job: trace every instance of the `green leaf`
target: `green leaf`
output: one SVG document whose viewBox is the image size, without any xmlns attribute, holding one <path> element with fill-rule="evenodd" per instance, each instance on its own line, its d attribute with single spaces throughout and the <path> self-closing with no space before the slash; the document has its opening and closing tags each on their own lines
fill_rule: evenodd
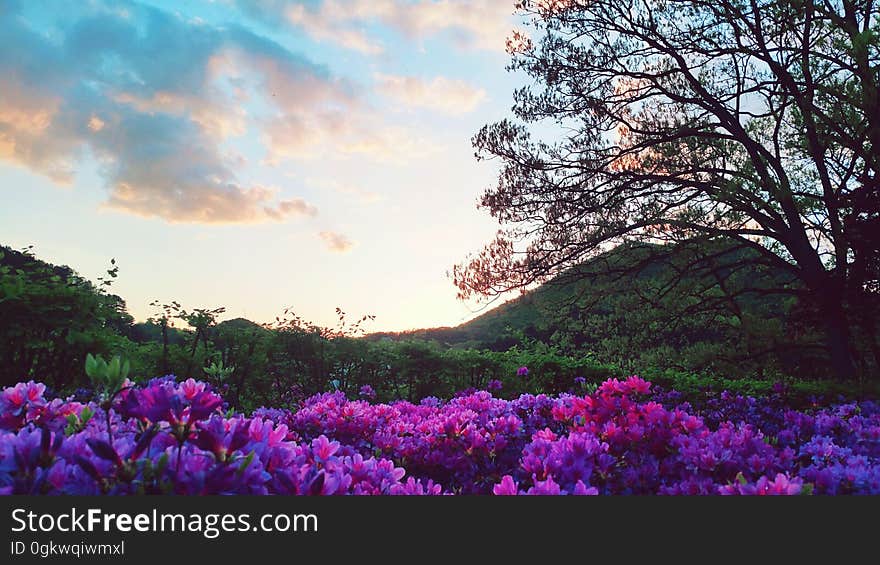
<svg viewBox="0 0 880 565">
<path fill-rule="evenodd" d="M 156 465 L 157 475 L 161 475 L 164 471 L 168 464 L 168 453 L 163 453 L 160 457 Z"/>
<path fill-rule="evenodd" d="M 118 356 L 114 356 L 108 366 L 108 370 L 107 375 L 112 381 L 116 381 L 117 378 L 120 373 L 121 366 L 120 357 Z"/>
<path fill-rule="evenodd" d="M 85 365 L 85 369 L 87 374 L 90 378 L 94 378 L 96 376 L 97 362 L 94 356 L 90 353 L 88 353 L 86 358 Z"/>
<path fill-rule="evenodd" d="M 238 475 L 241 476 L 254 459 L 255 452 L 251 451 L 248 455 L 242 462 L 239 467 L 237 471 Z"/>
<path fill-rule="evenodd" d="M 118 372 L 108 377 L 108 393 L 112 395 L 120 389 L 122 380 L 121 376 Z"/>
</svg>

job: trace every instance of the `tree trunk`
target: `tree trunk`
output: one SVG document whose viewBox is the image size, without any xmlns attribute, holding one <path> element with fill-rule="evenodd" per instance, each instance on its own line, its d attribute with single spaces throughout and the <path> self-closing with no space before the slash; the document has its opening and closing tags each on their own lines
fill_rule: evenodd
<svg viewBox="0 0 880 565">
<path fill-rule="evenodd" d="M 163 351 L 162 354 L 162 375 L 164 376 L 169 373 L 168 360 L 168 328 L 167 321 L 163 321 L 162 326 Z"/>
<path fill-rule="evenodd" d="M 194 358 L 199 340 L 202 334 L 202 329 L 197 327 L 193 344 L 192 344 L 190 357 L 187 366 L 185 379 L 189 379 L 191 376 L 192 367 L 193 367 Z"/>
<path fill-rule="evenodd" d="M 852 336 L 844 307 L 846 300 L 845 290 L 846 286 L 845 280 L 834 272 L 825 271 L 819 257 L 812 248 L 804 248 L 800 254 L 792 253 L 804 270 L 802 278 L 812 292 L 812 296 L 824 323 L 826 335 L 826 344 L 830 358 L 831 369 L 837 381 L 853 380 L 857 375 L 853 358 Z"/>
<path fill-rule="evenodd" d="M 873 369 L 875 373 L 880 373 L 880 343 L 878 343 L 876 325 L 875 321 L 870 311 L 864 310 L 862 317 L 862 324 L 866 339 L 873 356 L 874 365 Z"/>
<path fill-rule="evenodd" d="M 831 368 L 837 380 L 848 380 L 856 377 L 856 372 L 852 357 L 851 334 L 841 300 L 836 300 L 833 293 L 828 293 L 832 296 L 825 296 L 822 302 L 822 314 L 824 318 L 828 351 L 830 356 Z"/>
</svg>

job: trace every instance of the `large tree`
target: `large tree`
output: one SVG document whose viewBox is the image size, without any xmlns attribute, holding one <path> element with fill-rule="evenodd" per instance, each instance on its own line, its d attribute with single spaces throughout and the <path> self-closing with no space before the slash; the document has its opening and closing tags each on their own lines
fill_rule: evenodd
<svg viewBox="0 0 880 565">
<path fill-rule="evenodd" d="M 503 226 L 495 240 L 453 270 L 461 296 L 498 294 L 545 280 L 624 240 L 681 244 L 723 238 L 757 251 L 761 261 L 784 268 L 796 279 L 803 298 L 819 315 L 825 327 L 832 368 L 840 378 L 854 375 L 855 327 L 877 348 L 873 323 L 877 304 L 880 154 L 880 7 L 872 0 L 526 0 L 516 5 L 533 30 L 510 39 L 511 69 L 532 76 L 534 83 L 515 92 L 514 118 L 486 126 L 473 138 L 478 158 L 501 158 L 499 182 L 484 193 L 482 203 Z"/>
</svg>

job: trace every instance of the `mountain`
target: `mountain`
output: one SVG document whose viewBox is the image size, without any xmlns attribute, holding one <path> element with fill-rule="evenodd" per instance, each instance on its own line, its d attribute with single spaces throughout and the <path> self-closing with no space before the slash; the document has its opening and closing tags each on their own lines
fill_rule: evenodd
<svg viewBox="0 0 880 565">
<path fill-rule="evenodd" d="M 222 332 L 226 331 L 239 332 L 250 331 L 260 333 L 268 333 L 272 331 L 259 324 L 244 318 L 239 317 L 217 323 L 213 330 L 215 332 Z"/>
<path fill-rule="evenodd" d="M 460 326 L 368 335 L 368 339 L 425 339 L 450 347 L 504 350 L 526 338 L 555 345 L 568 352 L 591 350 L 607 361 L 653 363 L 686 356 L 688 367 L 748 362 L 791 366 L 791 358 L 814 360 L 802 354 L 791 356 L 790 351 L 801 345 L 814 348 L 813 335 L 803 327 L 791 291 L 796 284 L 789 272 L 766 262 L 755 250 L 727 241 L 710 241 L 694 247 L 624 244 L 579 265 Z"/>
</svg>

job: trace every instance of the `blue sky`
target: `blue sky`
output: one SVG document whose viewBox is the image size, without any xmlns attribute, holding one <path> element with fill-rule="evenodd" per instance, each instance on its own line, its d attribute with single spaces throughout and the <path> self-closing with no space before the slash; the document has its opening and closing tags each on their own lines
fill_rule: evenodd
<svg viewBox="0 0 880 565">
<path fill-rule="evenodd" d="M 38 257 L 71 266 L 90 279 L 101 275 L 115 256 L 121 272 L 113 291 L 126 299 L 131 313 L 140 321 L 152 314 L 151 300 L 176 300 L 188 308 L 226 306 L 227 316 L 269 321 L 287 307 L 308 320 L 332 326 L 337 305 L 353 316 L 375 314 L 372 330 L 393 330 L 458 324 L 472 317 L 477 305 L 458 302 L 446 271 L 492 238 L 497 224 L 474 205 L 482 191 L 495 180 L 495 164 L 476 162 L 469 139 L 482 125 L 509 116 L 513 90 L 524 80 L 506 71 L 505 38 L 517 25 L 507 0 L 237 0 L 150 2 L 0 0 L 0 225 L 0 242 L 17 248 L 32 244 Z"/>
</svg>

